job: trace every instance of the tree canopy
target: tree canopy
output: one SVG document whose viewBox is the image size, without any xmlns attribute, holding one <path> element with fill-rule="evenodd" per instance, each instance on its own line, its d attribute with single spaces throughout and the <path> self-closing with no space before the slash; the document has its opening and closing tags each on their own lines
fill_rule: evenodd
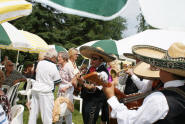
<svg viewBox="0 0 185 124">
<path fill-rule="evenodd" d="M 123 38 L 122 32 L 126 29 L 126 21 L 124 18 L 120 17 L 110 21 L 104 21 L 87 18 L 73 15 L 66 14 L 59 12 L 56 10 L 47 6 L 41 6 L 43 5 L 37 3 L 33 3 L 33 9 L 32 14 L 10 22 L 11 23 L 19 29 L 22 30 L 28 31 L 32 33 L 36 34 L 42 38 L 49 44 L 54 44 L 61 45 L 67 49 L 71 48 L 72 47 L 76 47 L 90 41 L 97 40 L 111 39 L 118 40 Z M 33 61 L 35 57 L 35 55 L 31 55 L 28 53 L 22 53 L 22 51 L 19 58 L 20 62 L 20 63 L 25 59 Z M 6 55 L 10 56 L 10 59 L 16 61 L 16 56 L 14 51 L 13 54 L 15 55 L 11 55 L 11 52 L 7 52 L 3 51 L 2 56 Z"/>
<path fill-rule="evenodd" d="M 18 19 L 12 22 L 18 29 L 22 29 L 38 35 L 44 39 L 48 44 L 60 44 L 64 46 L 66 48 L 75 47 L 87 42 L 94 40 L 111 39 L 118 40 L 122 38 L 122 31 L 126 29 L 125 24 L 126 23 L 125 19 L 119 17 L 111 21 L 102 21 L 83 17 L 72 15 L 62 13 L 55 10 L 51 8 L 46 6 L 44 7 L 39 4 L 34 4 L 33 6 L 33 10 L 31 15 Z"/>
</svg>

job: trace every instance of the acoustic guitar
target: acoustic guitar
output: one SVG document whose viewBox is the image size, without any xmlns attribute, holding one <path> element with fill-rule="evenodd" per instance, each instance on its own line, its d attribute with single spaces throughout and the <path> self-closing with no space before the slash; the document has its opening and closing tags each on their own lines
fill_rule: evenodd
<svg viewBox="0 0 185 124">
<path fill-rule="evenodd" d="M 115 95 L 118 99 L 120 103 L 124 103 L 127 107 L 127 108 L 132 110 L 133 109 L 138 109 L 138 106 L 139 108 L 142 104 L 145 97 L 151 93 L 152 92 L 142 93 L 135 93 L 127 95 L 126 95 L 118 89 L 116 88 L 114 89 Z M 99 77 L 97 72 L 94 72 L 87 74 L 82 77 L 87 81 L 96 85 L 102 86 L 104 87 L 108 87 L 112 86 L 112 83 L 106 83 L 102 81 Z M 117 124 L 117 120 L 112 118 L 110 118 L 110 124 Z"/>
</svg>

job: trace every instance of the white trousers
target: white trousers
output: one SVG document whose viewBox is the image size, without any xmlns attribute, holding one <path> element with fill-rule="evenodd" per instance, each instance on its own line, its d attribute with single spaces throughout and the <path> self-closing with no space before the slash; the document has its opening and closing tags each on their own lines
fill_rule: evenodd
<svg viewBox="0 0 185 124">
<path fill-rule="evenodd" d="M 41 116 L 43 124 L 52 124 L 52 112 L 54 104 L 54 96 L 52 92 L 48 93 L 37 93 L 33 92 L 32 95 L 31 104 L 31 108 L 29 117 L 29 121 L 28 124 L 36 124 L 37 120 L 37 119 L 39 112 L 41 112 Z"/>
</svg>

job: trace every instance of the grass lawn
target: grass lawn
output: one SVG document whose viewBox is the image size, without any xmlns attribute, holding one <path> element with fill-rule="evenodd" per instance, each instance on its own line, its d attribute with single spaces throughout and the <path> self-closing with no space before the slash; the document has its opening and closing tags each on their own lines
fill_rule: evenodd
<svg viewBox="0 0 185 124">
<path fill-rule="evenodd" d="M 83 114 L 79 113 L 79 101 L 74 101 L 74 111 L 72 116 L 72 120 L 74 124 L 83 124 L 82 115 Z M 26 101 L 27 100 L 23 99 L 23 97 L 19 95 L 19 98 L 22 100 L 19 100 L 17 104 L 22 104 L 24 105 L 24 109 L 23 122 L 24 124 L 28 124 L 29 112 L 26 106 L 25 105 Z M 37 121 L 37 124 L 42 124 L 41 116 L 40 115 Z M 21 85 L 20 83 L 19 90 L 23 89 L 23 84 L 24 86 L 23 82 Z M 55 93 L 55 97 L 56 97 L 56 93 L 57 93 L 58 88 L 57 86 L 54 95 Z M 97 124 L 100 124 L 100 119 L 99 117 Z"/>
</svg>

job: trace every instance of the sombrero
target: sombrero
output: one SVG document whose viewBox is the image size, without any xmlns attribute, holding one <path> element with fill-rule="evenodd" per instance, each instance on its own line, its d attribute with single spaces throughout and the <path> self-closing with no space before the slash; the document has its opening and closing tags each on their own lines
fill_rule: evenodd
<svg viewBox="0 0 185 124">
<path fill-rule="evenodd" d="M 148 80 L 157 79 L 159 78 L 159 69 L 157 70 L 156 68 L 155 70 L 151 69 L 151 65 L 144 62 L 140 62 L 138 63 L 137 63 L 133 70 L 134 74 L 145 79 L 150 79 Z"/>
<path fill-rule="evenodd" d="M 135 56 L 140 60 L 149 64 L 160 68 L 161 69 L 177 75 L 185 77 L 185 46 L 184 44 L 179 42 L 176 42 L 172 44 L 168 50 L 165 50 L 157 47 L 146 45 L 137 45 L 132 47 L 132 51 Z"/>
<path fill-rule="evenodd" d="M 127 57 L 125 58 L 136 59 L 136 56 L 134 54 L 130 53 L 123 53 L 123 56 Z"/>
<path fill-rule="evenodd" d="M 83 46 L 81 47 L 80 48 L 80 53 L 84 56 L 90 59 L 92 58 L 92 55 L 96 55 L 100 56 L 105 60 L 103 61 L 110 62 L 116 59 L 116 58 L 104 52 L 103 49 L 92 47 L 94 46 Z"/>
</svg>

